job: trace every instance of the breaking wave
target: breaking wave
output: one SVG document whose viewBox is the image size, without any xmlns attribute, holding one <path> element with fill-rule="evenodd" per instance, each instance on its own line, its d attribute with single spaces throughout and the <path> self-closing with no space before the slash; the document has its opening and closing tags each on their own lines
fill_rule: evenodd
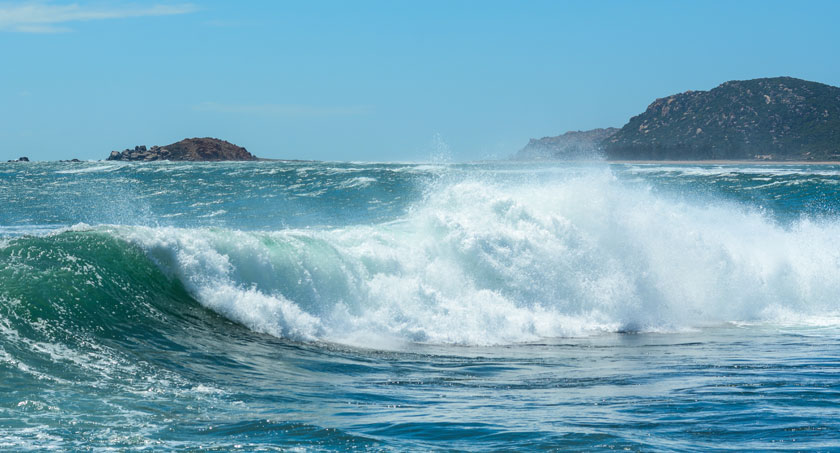
<svg viewBox="0 0 840 453">
<path fill-rule="evenodd" d="M 441 182 L 399 220 L 382 224 L 323 229 L 288 229 L 277 231 L 242 231 L 229 229 L 122 226 L 78 227 L 54 236 L 14 238 L 0 248 L 6 259 L 0 278 L 14 278 L 16 266 L 32 266 L 32 257 L 85 241 L 90 253 L 137 255 L 205 307 L 255 331 L 299 341 L 325 341 L 376 347 L 412 342 L 477 345 L 502 344 L 614 331 L 673 331 L 731 322 L 764 322 L 784 324 L 839 323 L 837 301 L 840 294 L 840 223 L 832 220 L 802 220 L 781 226 L 763 213 L 734 203 L 693 203 L 656 194 L 646 187 L 620 182 L 608 169 L 557 182 L 506 184 L 480 179 Z M 62 286 L 90 285 L 105 292 L 108 283 L 94 275 L 131 275 L 138 273 L 136 259 L 98 262 L 89 256 L 90 267 L 58 277 L 70 280 Z M 124 282 L 138 292 L 163 291 L 178 295 L 170 286 L 136 277 Z M 4 281 L 5 298 L 33 299 L 9 293 L 9 282 Z M 19 280 L 16 291 L 35 291 Z M 115 263 L 133 267 L 114 270 Z M 57 294 L 40 297 L 58 300 Z"/>
</svg>

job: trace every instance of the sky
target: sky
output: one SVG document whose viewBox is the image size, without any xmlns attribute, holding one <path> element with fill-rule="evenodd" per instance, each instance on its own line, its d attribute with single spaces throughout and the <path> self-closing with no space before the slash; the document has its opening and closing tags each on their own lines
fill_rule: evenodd
<svg viewBox="0 0 840 453">
<path fill-rule="evenodd" d="M 708 90 L 726 81 L 785 75 L 840 86 L 840 1 L 464 1 L 249 1 L 135 2 L 73 1 L 0 2 L 0 161 L 27 155 L 31 160 L 104 159 L 110 152 L 140 145 L 164 145 L 189 137 L 219 137 L 244 147 L 262 158 L 356 161 L 465 161 L 506 158 L 522 148 L 529 139 L 600 127 L 620 127 L 657 98 L 688 90 Z"/>
</svg>

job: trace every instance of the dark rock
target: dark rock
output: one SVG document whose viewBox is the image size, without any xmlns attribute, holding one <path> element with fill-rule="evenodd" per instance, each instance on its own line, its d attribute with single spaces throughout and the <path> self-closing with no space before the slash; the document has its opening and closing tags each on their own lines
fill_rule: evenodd
<svg viewBox="0 0 840 453">
<path fill-rule="evenodd" d="M 7 160 L 7 162 L 29 162 L 31 161 L 27 157 L 23 156 L 25 157 L 21 157 L 16 160 Z"/>
<path fill-rule="evenodd" d="M 602 142 L 605 155 L 611 159 L 680 160 L 693 159 L 829 160 L 840 160 L 840 88 L 828 85 L 786 77 L 727 82 L 709 91 L 691 91 L 658 99 L 651 104 L 644 113 L 634 117 L 620 130 Z"/>
<path fill-rule="evenodd" d="M 159 160 L 182 161 L 242 161 L 257 160 L 257 158 L 248 152 L 245 148 L 237 146 L 226 141 L 213 138 L 190 138 L 163 147 L 153 146 L 149 149 L 144 146 L 137 146 L 132 150 L 127 149 L 122 152 L 112 151 L 107 160 L 138 161 L 154 161 Z"/>
</svg>

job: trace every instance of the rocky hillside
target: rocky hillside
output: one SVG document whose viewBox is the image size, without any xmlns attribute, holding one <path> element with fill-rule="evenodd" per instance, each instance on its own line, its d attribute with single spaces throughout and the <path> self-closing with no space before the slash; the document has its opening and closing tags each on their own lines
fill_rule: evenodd
<svg viewBox="0 0 840 453">
<path fill-rule="evenodd" d="M 601 143 L 619 130 L 615 128 L 600 128 L 586 131 L 570 131 L 558 136 L 546 137 L 539 139 L 531 139 L 527 145 L 513 157 L 518 160 L 575 159 L 587 159 L 601 156 Z"/>
<path fill-rule="evenodd" d="M 137 146 L 133 150 L 127 149 L 121 152 L 113 151 L 106 160 L 141 161 L 169 160 L 174 161 L 241 161 L 256 160 L 257 158 L 243 148 L 223 140 L 212 138 L 189 138 L 163 147 L 153 146 L 148 149 L 144 146 Z"/>
<path fill-rule="evenodd" d="M 655 100 L 642 114 L 630 119 L 626 125 L 602 143 L 606 156 L 611 159 L 752 159 L 779 160 L 840 160 L 840 88 L 828 85 L 786 77 L 727 82 L 709 91 L 690 91 Z"/>
</svg>

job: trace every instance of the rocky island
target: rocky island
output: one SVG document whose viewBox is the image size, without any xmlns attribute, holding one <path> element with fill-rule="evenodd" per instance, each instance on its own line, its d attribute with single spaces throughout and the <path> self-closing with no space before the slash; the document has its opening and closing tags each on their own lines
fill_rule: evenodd
<svg viewBox="0 0 840 453">
<path fill-rule="evenodd" d="M 146 146 L 137 146 L 133 149 L 127 149 L 122 152 L 112 151 L 107 160 L 126 161 L 155 161 L 159 160 L 180 161 L 248 161 L 258 159 L 244 148 L 223 140 L 207 137 L 209 138 L 190 138 L 165 146 L 153 146 L 147 150 Z"/>
<path fill-rule="evenodd" d="M 601 129 L 586 132 L 590 137 L 605 136 L 594 147 L 608 159 L 615 160 L 756 160 L 779 161 L 840 161 L 840 88 L 824 84 L 788 77 L 777 77 L 726 82 L 708 91 L 690 91 L 657 99 L 641 114 L 633 117 L 620 129 L 608 135 Z M 539 154 L 534 150 L 547 149 L 549 158 L 572 155 L 566 145 L 577 132 L 532 141 L 515 157 L 524 158 Z"/>
</svg>

